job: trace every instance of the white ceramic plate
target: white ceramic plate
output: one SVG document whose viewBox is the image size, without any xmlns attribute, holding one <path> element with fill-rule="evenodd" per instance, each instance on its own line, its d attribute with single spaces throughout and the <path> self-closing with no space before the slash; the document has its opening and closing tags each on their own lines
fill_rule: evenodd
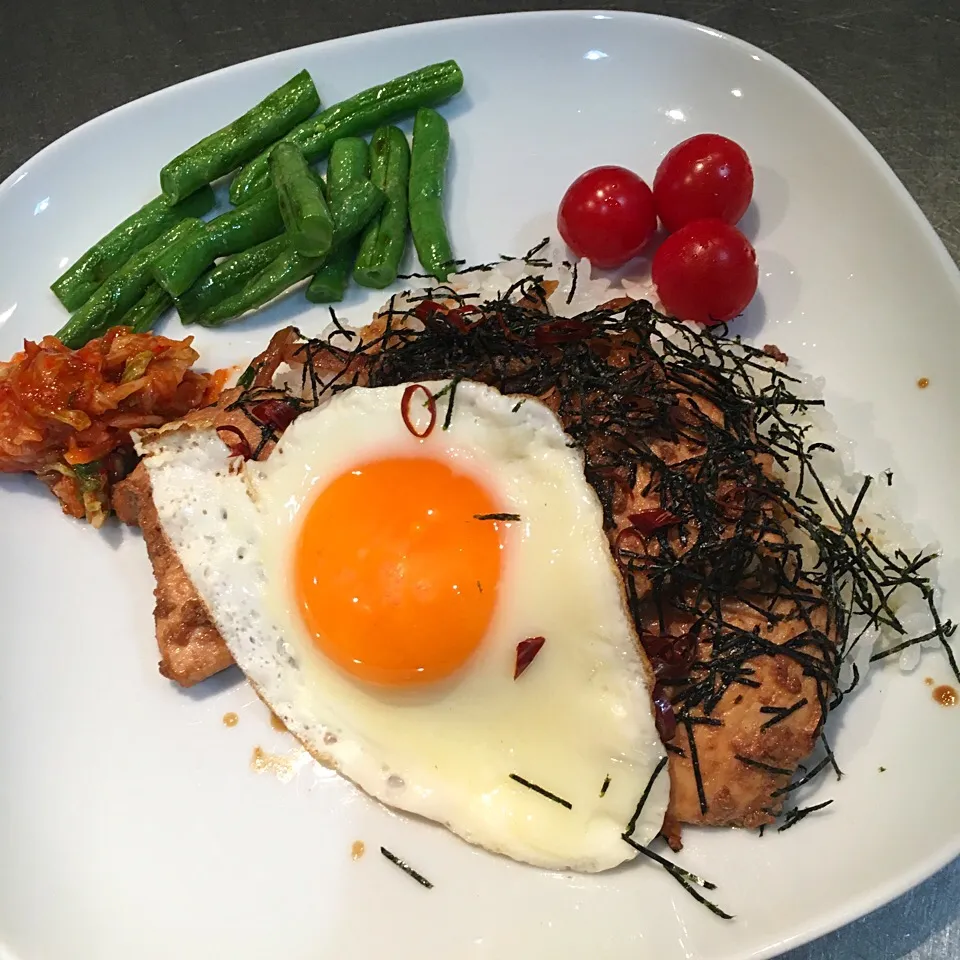
<svg viewBox="0 0 960 960">
<path fill-rule="evenodd" d="M 639 863 L 596 878 L 546 873 L 478 852 L 437 828 L 384 810 L 314 763 L 294 758 L 283 777 L 250 770 L 253 747 L 293 756 L 294 743 L 269 725 L 266 711 L 233 671 L 185 694 L 156 674 L 149 564 L 138 535 L 112 527 L 100 533 L 64 518 L 38 482 L 7 477 L 0 488 L 2 642 L 0 646 L 0 957 L 117 958 L 515 957 L 737 960 L 766 957 L 860 915 L 930 874 L 960 850 L 960 783 L 953 760 L 960 737 L 960 713 L 935 706 L 922 677 L 949 680 L 945 663 L 933 652 L 914 675 L 878 669 L 835 721 L 835 747 L 847 776 L 824 781 L 812 796 L 837 803 L 784 834 L 690 831 L 680 862 L 718 882 L 717 899 L 738 918 L 726 924 L 702 909 L 656 867 Z M 957 616 L 960 502 L 955 493 L 960 437 L 946 418 L 959 410 L 960 284 L 955 267 L 904 188 L 860 134 L 808 82 L 760 50 L 698 26 L 636 14 L 546 13 L 441 22 L 333 41 L 240 65 L 160 92 L 88 123 L 32 159 L 0 188 L 0 355 L 59 327 L 64 316 L 46 286 L 89 244 L 157 191 L 157 171 L 173 154 L 238 114 L 302 67 L 310 69 L 327 103 L 428 62 L 456 56 L 467 78 L 467 93 L 447 109 L 455 144 L 449 220 L 459 254 L 474 262 L 526 249 L 551 230 L 558 197 L 576 174 L 600 162 L 624 163 L 650 177 L 667 148 L 698 130 L 719 130 L 744 144 L 756 168 L 755 208 L 748 217 L 761 265 L 761 295 L 738 328 L 762 342 L 773 342 L 827 380 L 827 396 L 844 432 L 857 437 L 863 470 L 894 469 L 894 494 L 920 532 L 943 541 L 947 612 Z M 297 297 L 231 329 L 197 336 L 206 364 L 243 362 L 283 319 L 319 331 L 326 314 Z M 428 893 L 378 854 L 381 843 L 410 860 L 437 885 Z M 343 312 L 362 323 L 380 298 L 354 296 Z M 367 855 L 351 860 L 354 840 L 365 841 Z M 227 710 L 241 717 L 231 730 L 220 721 Z"/>
</svg>

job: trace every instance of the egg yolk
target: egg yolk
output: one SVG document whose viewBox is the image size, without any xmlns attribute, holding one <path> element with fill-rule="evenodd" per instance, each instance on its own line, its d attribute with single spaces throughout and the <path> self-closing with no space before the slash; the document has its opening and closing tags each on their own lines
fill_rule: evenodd
<svg viewBox="0 0 960 960">
<path fill-rule="evenodd" d="M 306 510 L 294 557 L 294 591 L 304 621 L 319 650 L 349 674 L 368 683 L 401 686 L 437 681 L 451 675 L 467 661 L 485 637 L 494 611 L 501 569 L 500 523 L 476 517 L 499 512 L 489 493 L 472 478 L 452 469 L 448 464 L 426 458 L 395 458 L 366 463 L 335 478 Z"/>
</svg>

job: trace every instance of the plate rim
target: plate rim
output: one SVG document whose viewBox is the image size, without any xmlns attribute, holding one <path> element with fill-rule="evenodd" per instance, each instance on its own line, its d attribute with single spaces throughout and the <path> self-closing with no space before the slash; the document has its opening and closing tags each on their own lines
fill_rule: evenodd
<svg viewBox="0 0 960 960">
<path fill-rule="evenodd" d="M 441 31 L 453 24 L 472 21 L 509 23 L 519 21 L 577 21 L 596 18 L 654 22 L 667 30 L 702 33 L 764 63 L 802 91 L 857 146 L 860 156 L 878 172 L 900 206 L 905 208 L 926 242 L 925 257 L 934 257 L 960 304 L 960 268 L 922 208 L 884 157 L 853 121 L 807 77 L 772 53 L 734 35 L 691 20 L 643 11 L 586 7 L 567 10 L 520 11 L 477 14 L 400 24 L 326 39 L 287 48 L 219 67 L 126 101 L 77 125 L 36 152 L 0 181 L 0 205 L 35 164 L 62 149 L 68 149 L 73 141 L 116 115 L 134 111 L 149 101 L 154 101 L 228 71 L 235 71 L 291 53 L 312 50 L 333 44 L 342 46 L 361 45 L 370 37 L 398 33 Z M 749 960 L 765 960 L 813 941 L 880 909 L 935 875 L 960 856 L 960 826 L 938 852 L 920 860 L 912 868 L 878 884 L 820 915 L 814 922 L 748 954 Z"/>
</svg>

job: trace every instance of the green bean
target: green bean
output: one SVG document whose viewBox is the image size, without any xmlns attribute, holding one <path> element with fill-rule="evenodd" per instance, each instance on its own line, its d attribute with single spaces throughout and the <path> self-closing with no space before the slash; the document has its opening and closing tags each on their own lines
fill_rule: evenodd
<svg viewBox="0 0 960 960">
<path fill-rule="evenodd" d="M 334 226 L 328 205 L 323 193 L 299 148 L 288 142 L 281 142 L 270 152 L 269 167 L 272 182 L 277 194 L 281 215 L 292 247 L 304 256 L 321 257 L 330 250 Z"/>
<path fill-rule="evenodd" d="M 338 139 L 367 133 L 378 126 L 408 116 L 421 106 L 436 106 L 450 99 L 463 88 L 463 75 L 455 61 L 449 60 L 422 68 L 378 86 L 370 88 L 325 110 L 301 124 L 284 137 L 301 148 L 308 162 L 312 163 L 323 158 Z M 235 205 L 263 188 L 268 181 L 268 156 L 262 152 L 239 172 L 231 185 L 230 198 Z"/>
<path fill-rule="evenodd" d="M 199 325 L 217 327 L 276 298 L 292 286 L 314 273 L 325 263 L 325 257 L 308 257 L 301 254 L 289 246 L 238 292 L 218 302 L 194 318 Z M 370 181 L 361 181 L 348 189 L 341 198 L 334 220 L 335 227 L 331 244 L 334 250 L 357 235 L 379 210 L 386 198 Z"/>
<path fill-rule="evenodd" d="M 370 175 L 370 149 L 364 139 L 351 137 L 338 140 L 331 149 L 327 174 L 327 188 L 331 208 L 336 218 L 343 199 L 354 185 L 367 181 Z M 306 289 L 306 298 L 312 302 L 329 303 L 341 301 L 345 293 L 359 247 L 360 240 L 358 236 L 350 239 L 331 252 Z"/>
<path fill-rule="evenodd" d="M 408 221 L 408 195 L 410 164 L 410 152 L 405 135 L 396 127 L 380 127 L 374 134 L 371 142 L 372 162 L 372 180 L 385 194 L 387 199 L 379 215 L 369 224 L 364 233 L 352 276 L 359 285 L 376 289 L 381 289 L 395 282 L 406 244 Z"/>
<path fill-rule="evenodd" d="M 312 115 L 319 108 L 320 100 L 312 80 L 307 71 L 303 70 L 236 120 L 195 144 L 164 166 L 160 173 L 161 188 L 167 197 L 178 200 L 230 173 L 259 154 Z"/>
<path fill-rule="evenodd" d="M 179 297 L 219 258 L 239 253 L 282 233 L 284 228 L 276 192 L 271 186 L 243 204 L 206 223 L 203 233 L 187 237 L 168 249 L 154 262 L 152 269 L 154 278 L 172 296 Z"/>
<path fill-rule="evenodd" d="M 335 205 L 351 186 L 358 182 L 370 179 L 370 148 L 364 139 L 357 137 L 346 137 L 334 143 L 331 149 L 327 170 L 327 186 L 331 208 Z"/>
<path fill-rule="evenodd" d="M 194 322 L 198 315 L 238 292 L 272 262 L 287 246 L 287 238 L 281 235 L 226 259 L 204 275 L 188 290 L 175 301 L 182 323 L 187 324 Z"/>
<path fill-rule="evenodd" d="M 453 257 L 443 216 L 443 191 L 449 147 L 449 130 L 446 121 L 439 113 L 429 108 L 420 108 L 415 118 L 411 159 L 409 190 L 409 212 L 411 229 L 419 260 L 424 269 L 441 281 L 446 280 L 452 268 Z"/>
<path fill-rule="evenodd" d="M 109 277 L 73 316 L 56 335 L 66 346 L 76 349 L 98 336 L 117 323 L 122 316 L 136 304 L 152 281 L 151 264 L 162 251 L 185 236 L 202 231 L 204 226 L 203 222 L 193 217 L 182 221 L 131 257 L 126 264 Z"/>
<path fill-rule="evenodd" d="M 172 204 L 163 194 L 146 204 L 107 234 L 88 250 L 51 285 L 51 289 L 63 305 L 70 311 L 78 310 L 99 286 L 137 252 L 185 218 L 203 216 L 211 210 L 215 201 L 213 193 L 208 187 L 192 195 L 180 203 Z"/>
<path fill-rule="evenodd" d="M 134 333 L 146 333 L 152 330 L 161 316 L 173 305 L 173 300 L 167 292 L 156 283 L 151 283 L 147 287 L 141 298 L 131 309 L 127 311 L 119 321 L 119 325 L 131 327 Z"/>
<path fill-rule="evenodd" d="M 316 271 L 323 262 L 323 257 L 307 257 L 288 246 L 240 291 L 214 305 L 195 318 L 195 322 L 206 327 L 217 327 L 249 311 L 264 305 Z"/>
<path fill-rule="evenodd" d="M 305 293 L 307 300 L 320 304 L 340 302 L 344 297 L 357 256 L 360 238 L 355 237 L 341 245 L 330 253 L 307 287 Z"/>
<path fill-rule="evenodd" d="M 362 180 L 350 185 L 339 197 L 333 214 L 335 226 L 332 246 L 335 249 L 349 239 L 358 235 L 381 209 L 385 201 L 385 194 L 369 180 Z"/>
</svg>

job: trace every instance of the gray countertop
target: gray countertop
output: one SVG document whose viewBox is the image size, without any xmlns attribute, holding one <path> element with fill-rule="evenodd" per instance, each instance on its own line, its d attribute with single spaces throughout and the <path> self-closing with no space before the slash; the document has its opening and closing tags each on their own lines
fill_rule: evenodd
<svg viewBox="0 0 960 960">
<path fill-rule="evenodd" d="M 220 67 L 290 47 L 387 26 L 453 16 L 523 9 L 610 7 L 644 10 L 693 20 L 740 37 L 770 51 L 812 81 L 866 134 L 910 190 L 954 257 L 960 263 L 960 0 L 668 0 L 646 3 L 529 2 L 514 7 L 487 0 L 329 0 L 322 4 L 305 0 L 153 0 L 146 4 L 113 0 L 41 0 L 40 5 L 0 0 L 0 181 L 38 150 L 79 124 L 111 108 L 171 84 Z M 960 864 L 959 860 L 914 891 L 857 923 L 785 955 L 784 960 L 950 960 L 960 957 Z"/>
</svg>

